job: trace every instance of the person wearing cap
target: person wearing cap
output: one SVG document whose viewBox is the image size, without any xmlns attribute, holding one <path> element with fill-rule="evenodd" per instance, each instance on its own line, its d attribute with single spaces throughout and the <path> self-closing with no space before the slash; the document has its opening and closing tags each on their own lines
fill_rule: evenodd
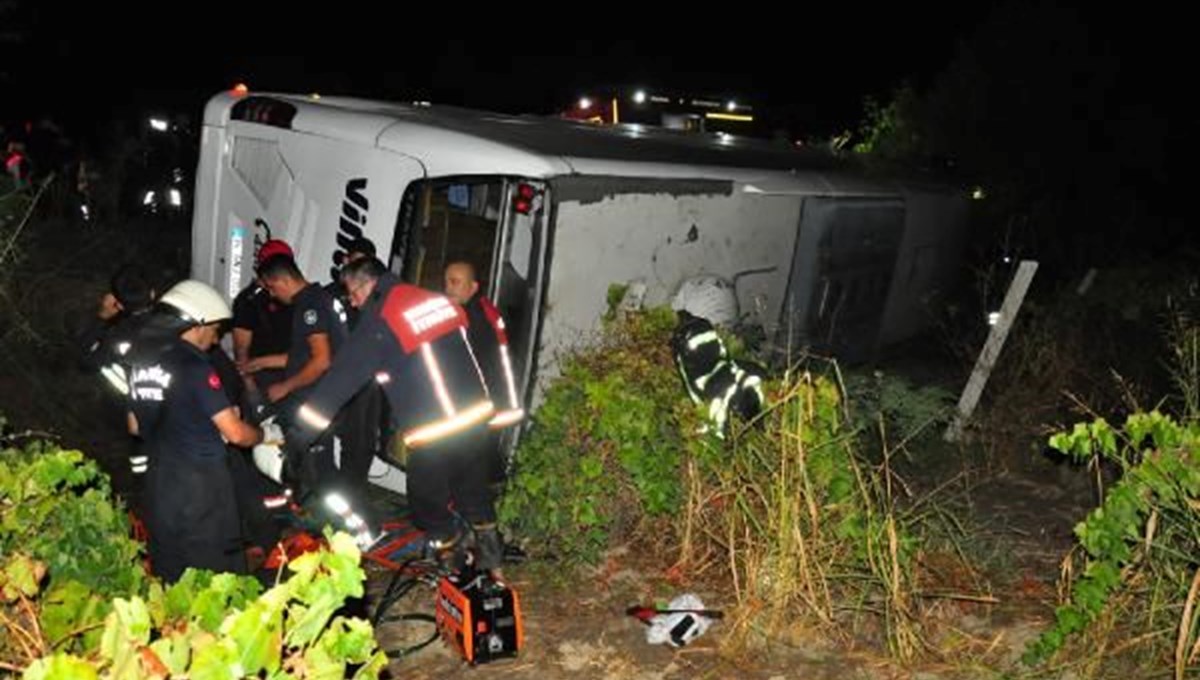
<svg viewBox="0 0 1200 680">
<path fill-rule="evenodd" d="M 131 434 L 141 436 L 149 453 L 145 503 L 150 555 L 154 571 L 167 582 L 176 582 L 188 567 L 238 573 L 246 572 L 240 522 L 226 444 L 249 448 L 262 440 L 261 429 L 243 420 L 227 396 L 209 353 L 219 340 L 222 325 L 232 317 L 231 309 L 218 292 L 202 282 L 186 279 L 165 292 L 155 313 L 158 321 L 175 330 L 176 336 L 156 356 L 135 357 L 130 371 L 128 424 Z"/>
<path fill-rule="evenodd" d="M 259 267 L 259 277 L 273 298 L 294 308 L 288 353 L 259 357 L 248 362 L 244 370 L 251 373 L 267 368 L 283 368 L 283 379 L 267 388 L 266 397 L 285 423 L 291 421 L 297 406 L 311 388 L 328 370 L 336 354 L 348 335 L 346 316 L 341 303 L 318 284 L 309 282 L 290 256 L 276 255 L 265 260 Z M 319 480 L 334 479 L 338 473 L 333 456 L 333 432 L 321 440 L 318 455 L 311 457 L 311 465 L 304 470 L 303 480 L 299 480 L 301 496 L 316 489 Z"/>
<path fill-rule="evenodd" d="M 246 409 L 251 412 L 264 402 L 266 390 L 284 378 L 282 368 L 262 368 L 252 373 L 244 372 L 251 360 L 265 356 L 285 354 L 289 351 L 292 322 L 292 307 L 271 297 L 257 272 L 262 263 L 276 256 L 294 257 L 290 246 L 282 240 L 272 239 L 263 243 L 256 254 L 256 279 L 238 294 L 233 303 L 233 343 L 235 360 L 242 371 L 246 390 Z"/>
</svg>

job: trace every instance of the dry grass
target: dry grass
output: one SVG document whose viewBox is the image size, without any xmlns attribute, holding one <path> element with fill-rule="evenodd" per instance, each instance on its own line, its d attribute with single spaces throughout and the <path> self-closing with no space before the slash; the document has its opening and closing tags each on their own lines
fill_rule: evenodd
<svg viewBox="0 0 1200 680">
<path fill-rule="evenodd" d="M 687 467 L 688 501 L 681 532 L 680 561 L 694 571 L 719 570 L 730 583 L 737 605 L 729 620 L 728 649 L 746 651 L 758 640 L 784 638 L 797 628 L 828 640 L 846 642 L 873 629 L 882 635 L 891 654 L 904 663 L 918 658 L 925 647 L 921 632 L 921 604 L 917 599 L 914 540 L 896 510 L 889 454 L 881 467 L 867 466 L 855 453 L 855 438 L 846 430 L 841 397 L 835 382 L 802 372 L 784 380 L 769 409 L 754 426 L 739 431 L 717 466 L 694 460 Z"/>
</svg>

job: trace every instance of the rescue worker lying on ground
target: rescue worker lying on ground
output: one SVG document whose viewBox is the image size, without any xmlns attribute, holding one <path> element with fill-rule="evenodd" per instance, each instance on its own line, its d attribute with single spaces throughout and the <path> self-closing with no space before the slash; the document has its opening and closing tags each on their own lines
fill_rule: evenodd
<svg viewBox="0 0 1200 680">
<path fill-rule="evenodd" d="M 154 571 L 167 582 L 176 581 L 189 566 L 238 574 L 246 571 L 240 521 L 225 443 L 248 448 L 262 440 L 259 428 L 242 420 L 222 389 L 222 382 L 207 353 L 219 340 L 222 323 L 230 320 L 231 312 L 221 295 L 204 283 L 188 279 L 169 289 L 161 299 L 161 316 L 174 324 L 177 335 L 157 357 L 140 357 L 131 365 L 129 429 L 143 438 L 149 458 L 146 486 L 146 522 L 150 535 L 149 551 Z"/>
<path fill-rule="evenodd" d="M 469 345 L 465 313 L 446 297 L 399 281 L 375 258 L 350 263 L 342 274 L 352 304 L 361 310 L 360 320 L 344 350 L 305 400 L 286 439 L 286 463 L 294 468 L 296 460 L 308 455 L 308 447 L 332 422 L 341 407 L 372 378 L 384 388 L 390 408 L 392 425 L 407 450 L 408 500 L 416 526 L 425 532 L 429 551 L 444 559 L 466 539 L 448 504 L 453 501 L 455 511 L 469 523 L 476 542 L 476 568 L 495 571 L 500 564 L 502 550 L 495 526 L 495 510 L 487 485 L 487 469 L 482 456 L 488 437 L 487 424 L 495 410 Z M 360 543 L 367 546 L 380 535 L 368 529 L 358 535 Z"/>
</svg>

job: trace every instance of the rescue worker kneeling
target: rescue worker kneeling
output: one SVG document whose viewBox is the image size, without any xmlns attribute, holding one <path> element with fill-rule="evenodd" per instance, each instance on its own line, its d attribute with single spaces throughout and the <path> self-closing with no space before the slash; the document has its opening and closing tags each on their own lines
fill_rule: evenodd
<svg viewBox="0 0 1200 680">
<path fill-rule="evenodd" d="M 465 537 L 448 504 L 471 524 L 476 543 L 476 568 L 493 571 L 499 567 L 501 551 L 484 457 L 488 440 L 487 423 L 495 411 L 467 338 L 465 312 L 444 296 L 397 280 L 376 258 L 359 260 L 346 266 L 342 276 L 351 304 L 360 310 L 360 318 L 346 345 L 299 409 L 293 426 L 287 433 L 285 451 L 288 466 L 295 466 L 295 459 L 308 454 L 307 448 L 330 425 L 340 408 L 371 379 L 378 381 L 388 398 L 392 428 L 407 449 L 408 500 L 416 526 L 425 532 L 429 548 L 441 557 L 456 549 Z M 365 547 L 380 537 L 373 531 L 359 532 L 359 543 Z"/>
<path fill-rule="evenodd" d="M 149 456 L 145 503 L 150 555 L 154 571 L 168 583 L 177 580 L 188 567 L 238 573 L 246 572 L 240 522 L 225 442 L 246 448 L 262 441 L 259 428 L 242 420 L 222 389 L 222 382 L 207 353 L 219 340 L 221 325 L 232 317 L 228 305 L 216 290 L 196 280 L 178 283 L 163 295 L 156 313 L 177 329 L 178 336 L 155 356 L 137 360 L 131 365 L 129 426 L 131 433 L 142 437 Z"/>
</svg>

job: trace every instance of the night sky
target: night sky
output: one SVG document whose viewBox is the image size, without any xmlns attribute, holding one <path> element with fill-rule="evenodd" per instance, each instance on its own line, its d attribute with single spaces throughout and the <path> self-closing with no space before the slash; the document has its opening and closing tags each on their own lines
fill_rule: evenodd
<svg viewBox="0 0 1200 680">
<path fill-rule="evenodd" d="M 987 0 L 949 5 L 894 3 L 876 7 L 851 3 L 727 4 L 655 6 L 656 15 L 635 4 L 507 5 L 376 3 L 82 3 L 75 0 L 0 0 L 0 125 L 47 115 L 85 145 L 114 121 L 137 126 L 155 111 L 199 115 L 208 96 L 242 81 L 255 91 L 339 94 L 395 101 L 421 100 L 510 113 L 553 114 L 571 105 L 579 96 L 614 87 L 728 98 L 752 105 L 763 128 L 786 131 L 792 139 L 817 139 L 860 126 L 866 96 L 884 100 L 904 81 L 925 90 L 975 45 L 989 44 L 988 59 L 975 73 L 1008 98 L 989 124 L 1004 134 L 990 142 L 1005 148 L 1026 137 L 1038 154 L 1062 147 L 1066 163 L 1118 143 L 1119 153 L 1085 160 L 1087 164 L 1151 166 L 1162 191 L 1169 154 L 1179 155 L 1180 139 L 1194 137 L 1189 126 L 1168 131 L 1168 109 L 1190 89 L 1187 23 L 1155 2 L 1101 9 L 1017 0 Z"/>
<path fill-rule="evenodd" d="M 416 99 L 515 113 L 551 113 L 589 91 L 606 86 L 640 86 L 739 99 L 786 122 L 795 135 L 826 133 L 857 124 L 865 95 L 884 96 L 906 77 L 920 85 L 943 68 L 989 9 L 988 3 L 961 3 L 957 9 L 934 12 L 907 6 L 866 11 L 850 6 L 819 8 L 797 3 L 790 9 L 736 13 L 733 5 L 715 4 L 677 19 L 638 17 L 632 2 L 623 11 L 610 5 L 515 6 L 483 12 L 447 2 L 439 13 L 412 10 L 413 4 L 313 3 L 314 9 L 299 10 L 300 3 L 273 7 L 221 6 L 215 3 L 80 3 L 61 0 L 8 0 L 2 23 L 22 41 L 5 46 L 9 81 L 25 95 L 20 102 L 7 101 L 8 116 L 50 114 L 75 126 L 98 110 L 124 113 L 149 106 L 197 112 L 208 95 L 242 80 L 256 90 L 347 94 L 402 101 Z"/>
</svg>

